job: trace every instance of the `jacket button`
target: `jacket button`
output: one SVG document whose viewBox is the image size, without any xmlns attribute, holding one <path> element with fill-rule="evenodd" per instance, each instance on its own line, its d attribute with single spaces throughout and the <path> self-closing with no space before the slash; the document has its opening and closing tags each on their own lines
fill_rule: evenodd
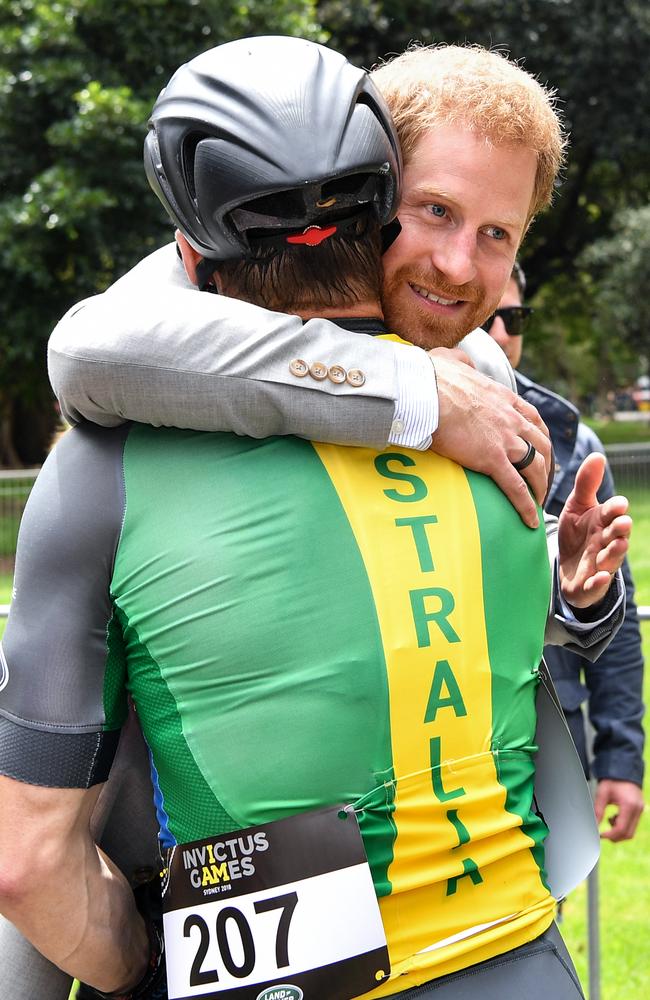
<svg viewBox="0 0 650 1000">
<path fill-rule="evenodd" d="M 301 359 L 295 359 L 290 362 L 289 367 L 290 372 L 295 376 L 301 378 L 306 376 L 309 370 L 307 363 Z"/>
<path fill-rule="evenodd" d="M 317 380 L 323 380 L 327 378 L 328 372 L 327 366 L 320 362 L 314 362 L 310 367 L 310 373 L 313 378 Z"/>
<path fill-rule="evenodd" d="M 328 371 L 328 375 L 331 381 L 338 384 L 345 382 L 347 374 L 346 370 L 341 365 L 334 365 L 329 367 Z"/>
<path fill-rule="evenodd" d="M 360 387 L 364 385 L 366 380 L 366 377 L 363 371 L 359 369 L 350 369 L 347 374 L 347 382 L 354 387 Z"/>
</svg>

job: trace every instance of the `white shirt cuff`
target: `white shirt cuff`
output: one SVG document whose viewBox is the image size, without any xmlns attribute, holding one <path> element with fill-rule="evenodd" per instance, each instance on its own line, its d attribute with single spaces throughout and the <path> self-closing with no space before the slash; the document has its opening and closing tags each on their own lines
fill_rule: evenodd
<svg viewBox="0 0 650 1000">
<path fill-rule="evenodd" d="M 434 367 L 429 356 L 424 350 L 408 345 L 396 345 L 399 349 L 397 355 L 397 397 L 394 417 L 389 438 L 389 444 L 423 451 L 430 447 L 433 434 L 438 427 L 439 415 L 438 395 Z"/>
</svg>

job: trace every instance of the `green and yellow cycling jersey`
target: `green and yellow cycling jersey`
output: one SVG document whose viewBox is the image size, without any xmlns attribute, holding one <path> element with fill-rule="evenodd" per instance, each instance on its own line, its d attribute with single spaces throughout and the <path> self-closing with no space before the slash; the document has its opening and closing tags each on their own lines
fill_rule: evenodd
<svg viewBox="0 0 650 1000">
<path fill-rule="evenodd" d="M 543 842 L 547 831 L 533 804 L 535 696 L 550 590 L 544 530 L 527 530 L 494 483 L 431 453 L 340 448 L 287 438 L 256 441 L 229 435 L 132 427 L 122 453 L 126 505 L 110 583 L 113 614 L 108 630 L 109 653 L 103 688 L 107 730 L 119 726 L 126 688 L 134 699 L 152 756 L 162 840 L 167 845 L 210 837 L 340 802 L 355 805 L 392 958 L 392 979 L 367 996 L 385 996 L 501 953 L 539 935 L 553 920 L 554 901 L 545 883 Z"/>
</svg>

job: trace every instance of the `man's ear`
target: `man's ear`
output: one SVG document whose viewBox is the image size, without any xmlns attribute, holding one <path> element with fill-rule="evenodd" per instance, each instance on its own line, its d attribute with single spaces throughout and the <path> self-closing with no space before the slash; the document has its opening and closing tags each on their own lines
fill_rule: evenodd
<svg viewBox="0 0 650 1000">
<path fill-rule="evenodd" d="M 175 236 L 181 255 L 186 272 L 190 280 L 193 284 L 198 286 L 199 283 L 197 275 L 197 266 L 203 258 L 189 243 L 180 230 L 176 230 Z"/>
</svg>

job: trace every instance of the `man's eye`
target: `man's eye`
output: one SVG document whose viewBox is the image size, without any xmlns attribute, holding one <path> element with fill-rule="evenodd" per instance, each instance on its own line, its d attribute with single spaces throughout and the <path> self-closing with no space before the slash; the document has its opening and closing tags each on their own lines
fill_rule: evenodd
<svg viewBox="0 0 650 1000">
<path fill-rule="evenodd" d="M 497 226 L 488 226 L 485 231 L 490 237 L 496 240 L 503 240 L 507 238 L 507 234 L 505 230 Z"/>
<path fill-rule="evenodd" d="M 429 209 L 432 215 L 442 219 L 446 214 L 446 210 L 444 206 L 437 204 L 429 205 Z"/>
</svg>

